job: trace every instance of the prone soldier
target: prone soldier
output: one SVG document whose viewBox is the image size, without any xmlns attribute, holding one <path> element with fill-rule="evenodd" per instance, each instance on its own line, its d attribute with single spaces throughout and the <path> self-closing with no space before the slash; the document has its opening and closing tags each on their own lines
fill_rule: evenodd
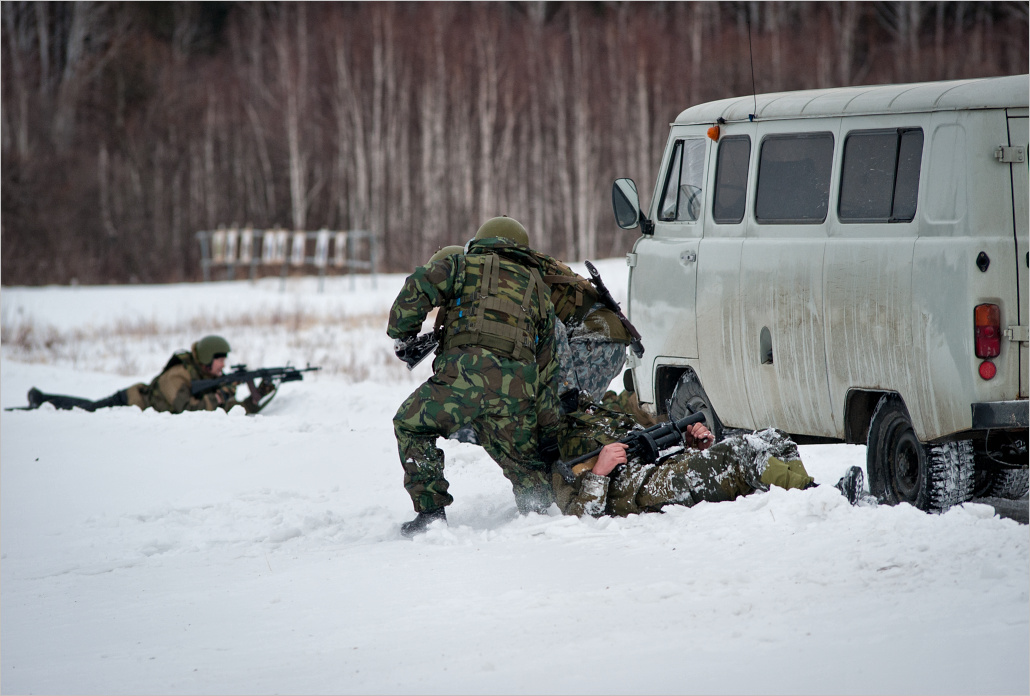
<svg viewBox="0 0 1030 696">
<path fill-rule="evenodd" d="M 27 394 L 29 405 L 26 410 L 39 408 L 45 402 L 63 410 L 78 408 L 91 412 L 101 408 L 121 406 L 138 406 L 142 411 L 152 407 L 155 411 L 177 413 L 202 410 L 211 411 L 221 408 L 228 412 L 238 403 L 250 414 L 258 413 L 274 396 L 277 387 L 272 379 L 263 379 L 246 399 L 236 400 L 236 383 L 224 384 L 199 395 L 193 393 L 192 386 L 194 382 L 216 378 L 222 375 L 230 346 L 226 339 L 216 335 L 208 335 L 195 342 L 190 350 L 175 353 L 158 376 L 148 384 L 138 383 L 97 401 L 72 396 L 43 393 L 33 386 Z"/>
<path fill-rule="evenodd" d="M 559 443 L 563 459 L 567 461 L 600 449 L 598 456 L 570 468 L 574 480 L 567 482 L 560 473 L 561 467 L 555 465 L 552 477 L 557 504 L 563 513 L 580 516 L 625 516 L 630 514 L 657 511 L 668 505 L 692 506 L 702 501 L 714 502 L 727 501 L 775 486 L 787 489 L 803 489 L 816 485 L 803 466 L 796 444 L 780 431 L 772 429 L 734 435 L 715 443 L 711 432 L 701 422 L 688 425 L 683 434 L 684 450 L 650 460 L 638 454 L 627 455 L 627 445 L 617 441 L 622 434 L 639 431 L 641 427 L 633 417 L 610 407 L 615 400 L 607 400 L 608 406 L 595 403 L 582 395 L 577 410 L 565 413 Z M 838 483 L 837 487 L 853 505 L 861 498 L 864 476 L 860 467 L 852 467 Z"/>
</svg>

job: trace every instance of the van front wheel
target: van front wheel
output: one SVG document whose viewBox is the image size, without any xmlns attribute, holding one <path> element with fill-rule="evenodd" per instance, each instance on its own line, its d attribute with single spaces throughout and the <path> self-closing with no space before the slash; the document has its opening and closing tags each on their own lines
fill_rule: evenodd
<svg viewBox="0 0 1030 696">
<path fill-rule="evenodd" d="M 924 511 L 942 512 L 954 505 L 969 500 L 972 494 L 974 465 L 972 445 L 967 440 L 928 447 L 919 441 L 912 427 L 909 415 L 903 401 L 897 395 L 887 395 L 880 400 L 871 419 L 867 443 L 867 468 L 871 493 L 885 504 L 908 503 Z"/>
</svg>

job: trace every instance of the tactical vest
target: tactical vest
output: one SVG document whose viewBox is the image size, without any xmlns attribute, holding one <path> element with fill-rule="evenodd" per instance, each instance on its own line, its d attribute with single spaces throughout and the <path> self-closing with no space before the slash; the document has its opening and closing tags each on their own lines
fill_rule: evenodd
<svg viewBox="0 0 1030 696">
<path fill-rule="evenodd" d="M 441 337 L 441 350 L 470 345 L 482 346 L 518 361 L 527 362 L 535 359 L 538 340 L 536 326 L 545 313 L 546 286 L 535 268 L 527 267 L 516 261 L 506 260 L 514 263 L 530 277 L 504 269 L 502 282 L 502 259 L 497 253 L 472 253 L 464 256 L 465 280 L 461 295 L 447 305 L 438 324 Z M 521 297 L 517 302 L 512 297 Z"/>
<path fill-rule="evenodd" d="M 536 254 L 544 273 L 543 280 L 551 288 L 551 301 L 555 308 L 556 317 L 565 324 L 581 322 L 599 299 L 599 294 L 590 280 L 578 275 L 563 263 L 543 254 Z"/>
</svg>

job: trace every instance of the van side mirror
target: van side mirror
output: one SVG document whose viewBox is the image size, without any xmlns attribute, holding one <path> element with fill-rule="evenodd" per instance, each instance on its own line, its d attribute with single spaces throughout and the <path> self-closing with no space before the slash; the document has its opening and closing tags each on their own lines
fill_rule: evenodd
<svg viewBox="0 0 1030 696">
<path fill-rule="evenodd" d="M 620 178 L 613 183 L 612 194 L 612 202 L 617 224 L 621 229 L 634 229 L 639 223 L 639 199 L 635 183 L 632 179 Z"/>
<path fill-rule="evenodd" d="M 640 209 L 638 192 L 634 180 L 627 178 L 619 178 L 613 183 L 612 192 L 612 203 L 617 225 L 623 229 L 634 229 L 643 221 L 643 234 L 653 233 L 653 227 Z"/>
</svg>

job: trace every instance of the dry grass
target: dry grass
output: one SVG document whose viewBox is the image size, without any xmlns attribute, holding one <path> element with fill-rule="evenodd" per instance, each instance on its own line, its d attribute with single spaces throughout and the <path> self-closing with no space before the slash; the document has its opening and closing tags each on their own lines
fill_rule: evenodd
<svg viewBox="0 0 1030 696">
<path fill-rule="evenodd" d="M 213 321 L 193 318 L 176 325 L 160 324 L 150 320 L 120 320 L 110 325 L 62 332 L 51 325 L 41 325 L 30 319 L 0 319 L 0 340 L 5 358 L 37 364 L 61 364 L 105 370 L 126 375 L 136 375 L 154 369 L 153 358 L 186 347 L 200 336 L 211 333 L 226 335 L 232 342 L 247 345 L 265 344 L 283 346 L 303 360 L 322 367 L 323 373 L 346 377 L 358 383 L 373 378 L 399 382 L 407 379 L 407 373 L 392 353 L 385 338 L 386 312 L 327 317 L 298 309 L 294 311 L 248 312 Z M 373 344 L 381 341 L 384 345 L 378 350 Z"/>
</svg>

